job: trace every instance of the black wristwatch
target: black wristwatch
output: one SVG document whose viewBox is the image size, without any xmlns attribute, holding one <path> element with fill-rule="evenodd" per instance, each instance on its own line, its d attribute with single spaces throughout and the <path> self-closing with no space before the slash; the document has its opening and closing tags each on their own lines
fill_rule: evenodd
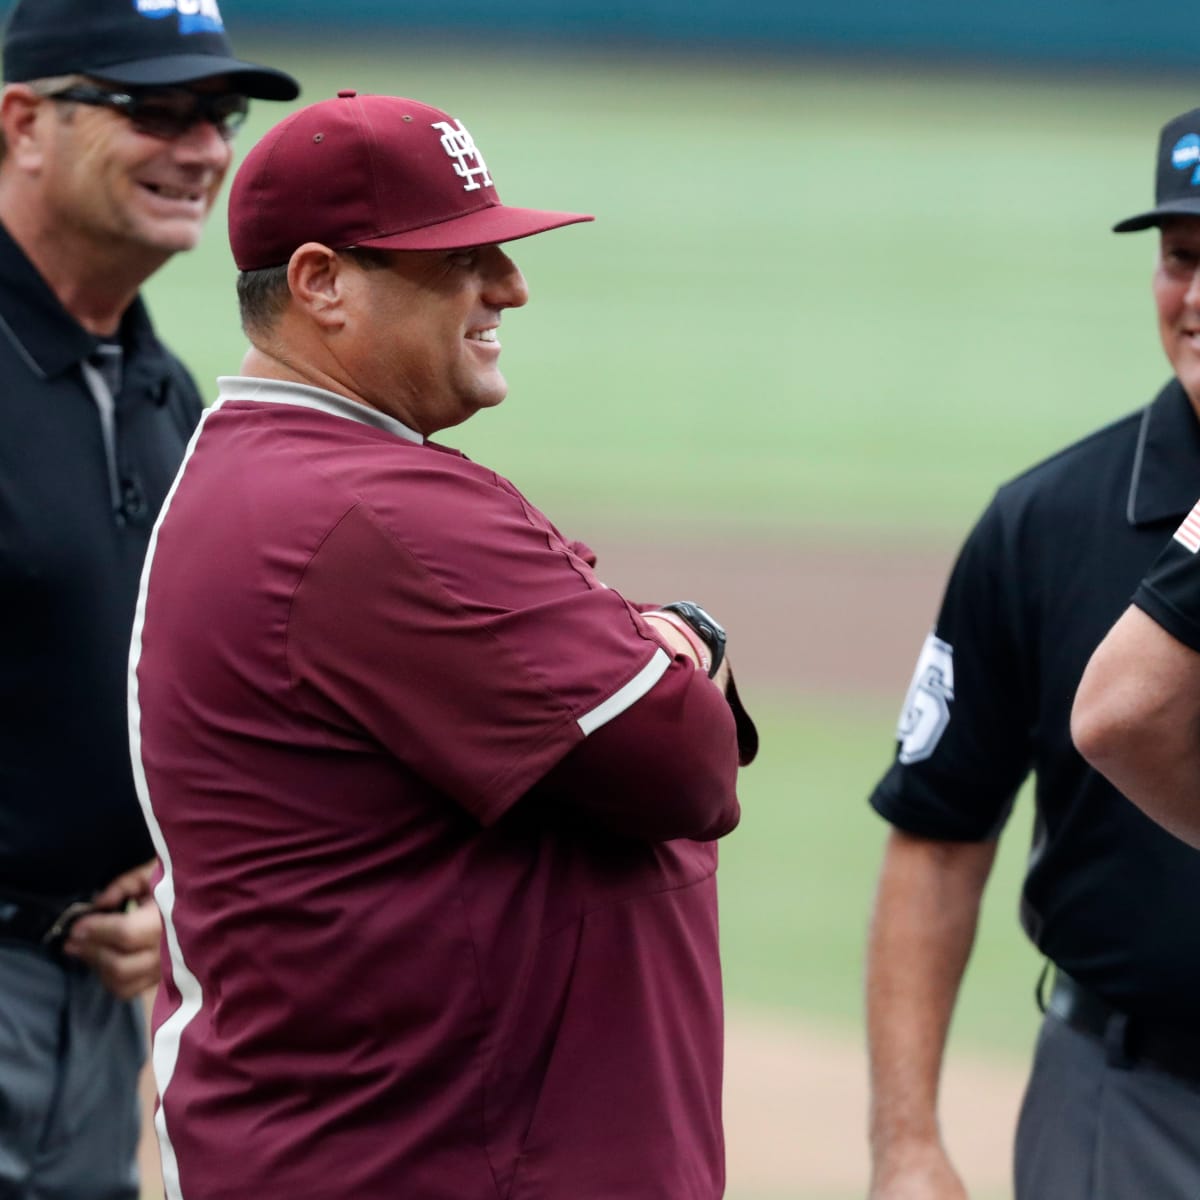
<svg viewBox="0 0 1200 1200">
<path fill-rule="evenodd" d="M 711 615 L 694 602 L 686 601 L 678 601 L 661 605 L 661 610 L 675 612 L 697 633 L 710 651 L 711 661 L 708 672 L 710 678 L 715 676 L 725 655 L 726 641 L 726 631 Z"/>
</svg>

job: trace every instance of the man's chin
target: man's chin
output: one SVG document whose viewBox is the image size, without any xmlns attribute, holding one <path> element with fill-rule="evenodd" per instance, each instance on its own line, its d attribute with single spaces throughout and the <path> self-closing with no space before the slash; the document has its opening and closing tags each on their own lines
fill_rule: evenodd
<svg viewBox="0 0 1200 1200">
<path fill-rule="evenodd" d="M 201 240 L 203 229 L 203 221 L 181 220 L 170 222 L 157 222 L 150 226 L 141 228 L 135 232 L 134 237 L 146 250 L 153 250 L 168 255 L 194 250 Z"/>
<path fill-rule="evenodd" d="M 200 241 L 200 232 L 192 234 L 175 237 L 159 239 L 153 247 L 167 254 L 173 254 L 187 252 L 195 249 Z"/>
<path fill-rule="evenodd" d="M 504 378 L 497 373 L 493 381 L 486 386 L 478 389 L 473 397 L 475 410 L 496 407 L 504 401 L 508 392 L 508 387 Z"/>
<path fill-rule="evenodd" d="M 468 400 L 463 401 L 452 419 L 446 421 L 438 426 L 438 430 L 459 426 L 468 421 L 477 414 L 488 409 L 494 408 L 501 404 L 505 398 L 506 390 L 501 392 L 484 396 L 477 395 Z"/>
</svg>

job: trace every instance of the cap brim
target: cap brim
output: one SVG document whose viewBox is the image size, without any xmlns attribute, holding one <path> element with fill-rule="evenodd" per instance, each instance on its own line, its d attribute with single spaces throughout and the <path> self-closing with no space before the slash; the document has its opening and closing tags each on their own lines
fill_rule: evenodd
<svg viewBox="0 0 1200 1200">
<path fill-rule="evenodd" d="M 229 76 L 235 83 L 238 91 L 250 98 L 283 101 L 293 100 L 300 94 L 300 87 L 296 80 L 284 72 L 226 57 L 194 54 L 190 55 L 171 55 L 123 63 L 107 64 L 89 69 L 88 74 L 105 81 L 135 86 L 167 86 L 188 83 L 215 76 Z"/>
<path fill-rule="evenodd" d="M 1120 221 L 1112 227 L 1112 231 L 1119 233 L 1138 231 L 1158 225 L 1165 219 L 1174 216 L 1191 216 L 1200 217 L 1200 197 L 1189 197 L 1174 201 L 1168 201 L 1149 211 Z"/>
<path fill-rule="evenodd" d="M 492 205 L 470 213 L 426 227 L 358 240 L 355 245 L 385 249 L 408 250 L 448 250 L 513 241 L 571 224 L 594 221 L 593 215 L 538 210 L 497 205 Z"/>
</svg>

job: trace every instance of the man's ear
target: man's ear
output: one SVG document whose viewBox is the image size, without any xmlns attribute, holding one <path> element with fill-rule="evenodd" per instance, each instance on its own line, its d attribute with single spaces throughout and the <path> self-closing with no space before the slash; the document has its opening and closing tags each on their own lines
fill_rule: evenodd
<svg viewBox="0 0 1200 1200">
<path fill-rule="evenodd" d="M 44 152 L 36 135 L 38 114 L 42 106 L 42 100 L 27 84 L 8 84 L 0 94 L 0 127 L 4 135 L 7 159 L 26 170 L 35 170 L 41 166 Z"/>
<path fill-rule="evenodd" d="M 288 285 L 295 304 L 317 324 L 330 329 L 340 327 L 345 321 L 344 308 L 348 278 L 348 263 L 334 251 L 320 243 L 310 242 L 302 245 L 293 252 L 288 265 Z"/>
</svg>

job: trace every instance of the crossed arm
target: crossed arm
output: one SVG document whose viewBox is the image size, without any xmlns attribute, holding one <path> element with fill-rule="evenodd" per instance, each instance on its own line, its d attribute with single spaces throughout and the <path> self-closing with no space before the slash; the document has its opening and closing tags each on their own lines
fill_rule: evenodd
<svg viewBox="0 0 1200 1200">
<path fill-rule="evenodd" d="M 152 877 L 156 862 L 152 860 L 117 877 L 92 899 L 96 910 L 74 921 L 62 952 L 89 965 L 113 994 L 128 1000 L 159 983 L 161 916 L 152 895 Z M 665 784 L 668 796 L 680 797 L 676 810 L 651 808 L 640 820 L 663 823 L 670 836 L 720 837 L 737 823 L 738 809 L 731 782 L 705 755 L 668 762 L 651 755 L 639 777 L 645 789 L 660 800 Z M 598 742 L 600 752 L 577 757 L 565 771 L 585 805 L 590 795 L 609 797 L 614 794 L 602 768 L 606 762 L 620 761 L 631 747 L 646 747 L 645 731 L 619 719 Z M 687 724 L 687 712 L 694 712 L 698 722 L 712 717 L 701 710 L 714 705 L 707 688 L 695 691 L 699 681 L 685 667 L 638 717 L 648 712 L 652 721 L 668 720 L 672 704 Z M 694 659 L 691 648 L 677 630 L 655 620 L 654 627 L 675 652 Z M 619 791 L 631 808 L 625 819 L 634 820 L 639 810 L 628 791 Z M 722 692 L 730 670 L 726 664 L 714 682 Z M 694 698 L 690 709 L 686 709 L 685 695 Z"/>
<path fill-rule="evenodd" d="M 655 842 L 681 838 L 712 841 L 734 829 L 741 814 L 736 795 L 737 751 L 733 718 L 724 694 L 730 671 L 726 661 L 712 680 L 704 674 L 687 639 L 667 623 L 642 614 L 675 656 L 672 665 L 654 687 L 631 707 L 590 735 L 559 762 L 534 789 L 540 796 L 557 796 L 595 823 L 621 835 Z"/>
<path fill-rule="evenodd" d="M 1094 652 L 1076 694 L 1071 723 L 1072 736 L 1080 753 L 1130 800 L 1176 836 L 1200 848 L 1200 654 L 1179 641 L 1139 608 L 1130 606 Z"/>
</svg>

